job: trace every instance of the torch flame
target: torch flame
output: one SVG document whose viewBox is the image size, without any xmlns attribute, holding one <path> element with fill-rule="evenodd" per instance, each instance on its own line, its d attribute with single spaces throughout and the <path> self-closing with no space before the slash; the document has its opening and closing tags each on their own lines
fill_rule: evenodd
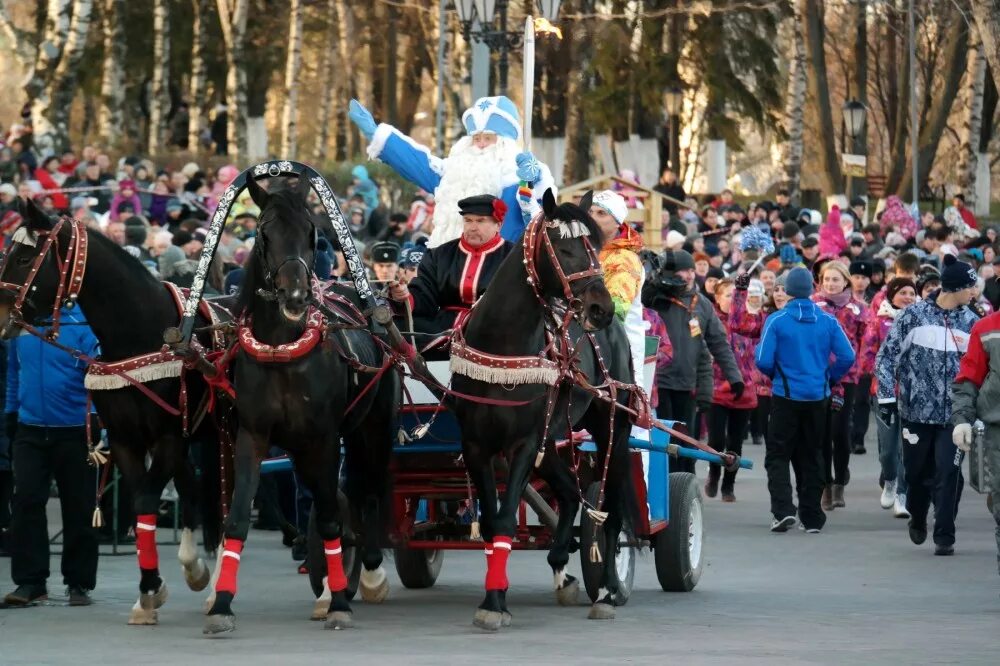
<svg viewBox="0 0 1000 666">
<path fill-rule="evenodd" d="M 545 17 L 538 17 L 534 19 L 534 28 L 536 35 L 553 35 L 558 39 L 562 40 L 562 33 L 560 28 L 552 24 Z"/>
</svg>

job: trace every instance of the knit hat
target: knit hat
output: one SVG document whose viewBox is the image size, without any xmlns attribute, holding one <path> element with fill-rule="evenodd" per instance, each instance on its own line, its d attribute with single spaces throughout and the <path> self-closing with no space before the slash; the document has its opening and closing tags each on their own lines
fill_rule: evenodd
<svg viewBox="0 0 1000 666">
<path fill-rule="evenodd" d="M 694 260 L 691 254 L 683 250 L 674 250 L 676 251 L 667 250 L 664 254 L 661 264 L 662 270 L 667 271 L 691 270 L 695 269 Z"/>
<path fill-rule="evenodd" d="M 684 244 L 686 239 L 684 235 L 672 229 L 668 234 L 664 244 L 666 248 L 673 249 L 680 249 Z"/>
<path fill-rule="evenodd" d="M 597 206 L 604 210 L 613 217 L 620 224 L 624 223 L 627 217 L 628 209 L 624 198 L 619 194 L 611 190 L 604 190 L 595 194 L 592 199 L 592 205 Z"/>
<path fill-rule="evenodd" d="M 787 294 L 793 298 L 809 298 L 813 292 L 813 281 L 812 276 L 808 270 L 802 267 L 798 267 L 793 269 L 789 272 L 785 281 L 785 290 Z"/>
<path fill-rule="evenodd" d="M 917 288 L 913 280 L 906 278 L 895 278 L 889 282 L 886 288 L 886 300 L 891 304 L 894 298 L 898 293 L 901 290 L 906 287 L 914 288 L 915 293 Z"/>
<path fill-rule="evenodd" d="M 941 278 L 942 290 L 945 292 L 956 292 L 964 289 L 973 287 L 976 283 L 978 277 L 976 272 L 970 264 L 960 261 L 952 255 L 949 254 L 944 256 L 943 263 L 944 267 L 941 273 Z"/>
</svg>

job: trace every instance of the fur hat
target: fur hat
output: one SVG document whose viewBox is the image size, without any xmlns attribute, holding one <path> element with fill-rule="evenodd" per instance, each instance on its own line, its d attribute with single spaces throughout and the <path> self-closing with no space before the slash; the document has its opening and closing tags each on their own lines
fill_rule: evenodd
<svg viewBox="0 0 1000 666">
<path fill-rule="evenodd" d="M 488 132 L 517 141 L 521 140 L 521 119 L 516 105 L 506 96 L 481 97 L 468 109 L 463 113 L 462 122 L 469 136 L 483 132 Z"/>
</svg>

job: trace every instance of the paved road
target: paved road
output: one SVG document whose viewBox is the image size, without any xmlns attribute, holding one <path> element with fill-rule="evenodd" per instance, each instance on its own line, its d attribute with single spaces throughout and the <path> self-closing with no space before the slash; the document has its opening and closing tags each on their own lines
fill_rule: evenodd
<svg viewBox="0 0 1000 666">
<path fill-rule="evenodd" d="M 587 608 L 556 607 L 549 591 L 550 576 L 542 554 L 515 552 L 511 560 L 513 626 L 497 635 L 484 635 L 471 626 L 472 613 L 482 596 L 483 562 L 479 553 L 448 553 L 436 588 L 414 592 L 402 588 L 390 563 L 391 597 L 383 607 L 355 604 L 357 630 L 330 633 L 308 619 L 312 601 L 305 576 L 299 576 L 275 533 L 253 532 L 243 559 L 236 635 L 227 641 L 202 638 L 201 594 L 188 592 L 169 552 L 160 551 L 172 596 L 161 612 L 158 628 L 127 627 L 124 623 L 138 587 L 133 557 L 102 558 L 94 607 L 69 609 L 60 595 L 42 608 L 0 611 L 0 664 L 62 664 L 84 659 L 94 664 L 193 663 L 210 655 L 215 664 L 327 663 L 360 658 L 379 664 L 448 664 L 495 658 L 516 662 L 590 664 L 657 663 L 682 656 L 684 664 L 864 664 L 1000 664 L 1000 601 L 992 522 L 981 497 L 967 491 L 959 518 L 955 557 L 934 558 L 931 543 L 916 548 L 907 538 L 904 522 L 879 509 L 874 455 L 855 457 L 847 508 L 835 511 L 821 535 L 769 533 L 761 449 L 749 447 L 758 470 L 740 475 L 735 506 L 707 501 L 708 541 L 707 566 L 698 589 L 688 594 L 663 594 L 657 585 L 651 555 L 641 556 L 634 595 L 612 624 L 586 620 Z M 10 560 L 0 560 L 0 580 L 7 590 Z"/>
</svg>

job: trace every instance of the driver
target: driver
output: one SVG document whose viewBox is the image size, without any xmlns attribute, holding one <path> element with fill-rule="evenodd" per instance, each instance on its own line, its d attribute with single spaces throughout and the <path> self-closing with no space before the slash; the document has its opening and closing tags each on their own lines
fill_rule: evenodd
<svg viewBox="0 0 1000 666">
<path fill-rule="evenodd" d="M 476 300 L 483 294 L 501 264 L 514 247 L 513 243 L 502 238 L 499 233 L 507 210 L 506 203 L 492 195 L 484 194 L 459 200 L 458 205 L 463 224 L 462 237 L 424 251 L 416 276 L 410 283 L 394 282 L 390 284 L 390 298 L 400 304 L 408 303 L 412 311 L 415 331 L 439 334 L 462 324 Z"/>
</svg>

